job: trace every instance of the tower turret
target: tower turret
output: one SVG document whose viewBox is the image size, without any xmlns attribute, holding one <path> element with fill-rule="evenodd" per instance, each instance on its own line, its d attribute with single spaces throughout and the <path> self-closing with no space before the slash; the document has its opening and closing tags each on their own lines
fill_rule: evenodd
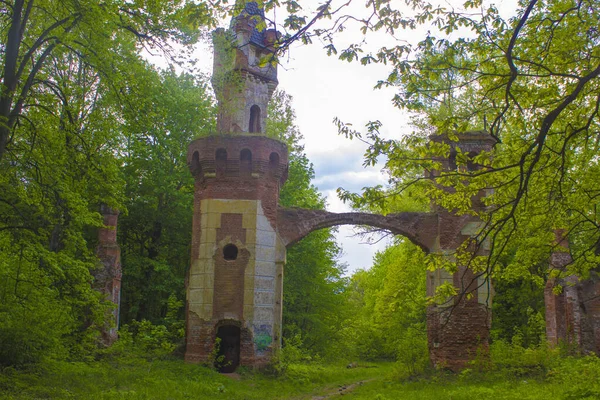
<svg viewBox="0 0 600 400">
<path fill-rule="evenodd" d="M 264 133 L 265 122 L 268 103 L 278 84 L 275 57 L 275 46 L 278 36 L 274 29 L 266 29 L 264 11 L 258 7 L 255 2 L 246 3 L 239 14 L 231 20 L 230 30 L 218 29 L 213 33 L 214 59 L 212 83 L 218 102 L 217 130 L 221 133 Z"/>
<path fill-rule="evenodd" d="M 287 178 L 288 156 L 286 144 L 264 135 L 267 105 L 277 85 L 276 65 L 272 62 L 276 37 L 275 31 L 264 29 L 264 12 L 254 3 L 247 3 L 238 15 L 233 19 L 229 30 L 219 29 L 214 33 L 215 61 L 212 81 L 218 101 L 217 133 L 194 141 L 188 147 L 188 164 L 195 179 L 191 261 L 186 287 L 186 360 L 193 362 L 207 362 L 217 354 L 218 367 L 222 372 L 233 371 L 238 365 L 259 366 L 268 363 L 281 342 L 283 265 L 285 261 L 285 245 L 277 233 L 277 213 L 280 188 Z"/>
</svg>

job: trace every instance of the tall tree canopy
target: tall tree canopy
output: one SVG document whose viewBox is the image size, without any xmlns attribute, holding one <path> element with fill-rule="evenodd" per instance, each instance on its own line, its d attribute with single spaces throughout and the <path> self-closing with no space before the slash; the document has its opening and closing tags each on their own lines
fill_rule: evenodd
<svg viewBox="0 0 600 400">
<path fill-rule="evenodd" d="M 0 11 L 0 60 L 2 86 L 0 100 L 0 363 L 15 364 L 35 361 L 45 356 L 79 353 L 94 346 L 98 327 L 103 325 L 106 305 L 100 295 L 92 289 L 92 272 L 97 266 L 94 230 L 102 224 L 98 210 L 101 203 L 124 209 L 125 181 L 120 169 L 123 153 L 132 142 L 123 134 L 135 121 L 133 109 L 140 115 L 152 108 L 149 104 L 157 99 L 151 88 L 161 85 L 161 79 L 141 57 L 141 48 L 168 50 L 172 41 L 190 45 L 199 38 L 198 26 L 212 24 L 212 9 L 194 2 L 174 1 L 85 1 L 15 0 L 3 2 Z"/>
<path fill-rule="evenodd" d="M 27 111 L 34 107 L 45 107 L 32 94 L 42 91 L 51 97 L 55 92 L 46 67 L 52 63 L 52 58 L 64 56 L 79 59 L 95 72 L 110 78 L 119 90 L 119 73 L 126 72 L 126 63 L 136 46 L 168 49 L 168 40 L 189 44 L 196 41 L 200 33 L 198 26 L 213 24 L 212 9 L 205 4 L 188 1 L 100 1 L 67 0 L 63 1 L 41 0 L 15 0 L 5 2 L 0 15 L 2 30 L 0 38 L 2 45 L 1 59 L 3 88 L 0 97 L 0 162 L 12 144 L 20 141 L 19 125 L 33 124 L 32 120 L 27 118 Z"/>
<path fill-rule="evenodd" d="M 192 140 L 214 130 L 214 110 L 206 82 L 187 74 L 176 75 L 172 72 L 157 73 L 152 71 L 140 75 L 135 90 L 135 104 L 126 109 L 127 123 L 123 128 L 126 142 L 121 159 L 123 163 L 122 172 L 125 180 L 124 203 L 127 213 L 120 218 L 119 231 L 119 242 L 121 246 L 123 271 L 121 322 L 128 323 L 134 319 L 139 321 L 146 319 L 159 323 L 166 315 L 169 296 L 174 296 L 182 302 L 185 296 L 184 280 L 190 261 L 191 229 L 193 209 L 194 180 L 187 166 L 187 147 Z"/>
</svg>

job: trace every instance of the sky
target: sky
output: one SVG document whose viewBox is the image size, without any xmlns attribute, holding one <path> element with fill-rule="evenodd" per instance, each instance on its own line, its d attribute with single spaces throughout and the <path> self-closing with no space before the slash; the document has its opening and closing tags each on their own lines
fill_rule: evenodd
<svg viewBox="0 0 600 400">
<path fill-rule="evenodd" d="M 352 209 L 337 197 L 336 189 L 340 187 L 357 193 L 364 187 L 386 183 L 387 178 L 381 170 L 383 159 L 376 167 L 363 168 L 363 155 L 367 145 L 357 140 L 351 140 L 339 135 L 333 121 L 335 117 L 346 123 L 351 123 L 355 129 L 361 130 L 369 120 L 380 120 L 383 124 L 381 131 L 383 137 L 396 139 L 412 131 L 408 115 L 392 105 L 393 89 L 374 89 L 375 84 L 389 74 L 388 66 L 382 65 L 363 66 L 357 62 L 349 63 L 326 55 L 323 42 L 316 38 L 311 45 L 294 44 L 281 60 L 278 70 L 279 88 L 293 97 L 292 105 L 296 113 L 296 123 L 304 137 L 305 153 L 314 166 L 315 176 L 313 183 L 327 200 L 327 209 L 332 212 L 346 212 Z M 384 249 L 389 243 L 389 238 L 377 241 L 381 237 L 374 237 L 375 244 L 367 244 L 364 238 L 358 237 L 353 226 L 343 226 L 338 228 L 335 238 L 344 251 L 339 262 L 347 265 L 346 273 L 350 274 L 357 269 L 369 269 L 376 252 Z M 409 42 L 413 43 L 426 35 L 426 28 L 419 31 L 400 31 L 395 38 L 380 34 L 369 34 L 364 40 L 363 48 L 375 50 L 383 46 Z M 208 44 L 200 44 L 193 55 L 198 58 L 201 71 L 207 74 L 212 73 L 212 50 Z M 336 36 L 338 48 L 361 39 L 356 29 L 350 29 Z M 499 8 L 514 13 L 514 0 L 506 1 L 499 0 Z M 306 11 L 310 12 L 310 0 L 302 3 Z M 362 2 L 354 2 L 356 7 L 362 7 Z M 363 11 L 350 8 L 350 13 Z M 449 6 L 453 1 L 443 3 Z"/>
<path fill-rule="evenodd" d="M 327 199 L 327 210 L 334 212 L 346 212 L 352 209 L 338 198 L 335 190 L 340 187 L 357 193 L 364 187 L 387 183 L 387 178 L 381 171 L 381 165 L 368 168 L 363 167 L 363 156 L 367 145 L 357 140 L 350 140 L 339 134 L 333 122 L 334 116 L 346 123 L 351 123 L 355 129 L 361 130 L 369 120 L 380 120 L 383 124 L 382 132 L 384 136 L 398 138 L 402 133 L 411 132 L 406 116 L 391 104 L 392 90 L 373 90 L 374 85 L 388 74 L 384 67 L 374 66 L 365 67 L 356 62 L 349 63 L 327 56 L 321 45 L 316 43 L 310 46 L 294 46 L 279 69 L 279 88 L 293 96 L 293 106 L 296 112 L 297 124 L 305 139 L 305 153 L 314 166 L 315 174 L 314 184 Z M 347 274 L 359 268 L 367 269 L 372 265 L 372 259 L 376 251 L 383 250 L 388 241 L 384 240 L 374 244 L 367 244 L 364 239 L 357 237 L 353 226 L 340 226 L 335 237 L 344 250 L 340 261 L 347 264 Z"/>
</svg>

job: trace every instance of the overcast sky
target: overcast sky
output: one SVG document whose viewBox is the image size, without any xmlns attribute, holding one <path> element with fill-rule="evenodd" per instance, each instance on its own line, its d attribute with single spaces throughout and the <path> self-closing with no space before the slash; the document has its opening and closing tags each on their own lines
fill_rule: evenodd
<svg viewBox="0 0 600 400">
<path fill-rule="evenodd" d="M 397 137 L 410 129 L 402 113 L 391 105 L 392 92 L 372 89 L 377 81 L 387 76 L 385 68 L 374 66 L 365 67 L 357 63 L 342 62 L 333 57 L 328 57 L 318 43 L 311 46 L 297 46 L 291 49 L 290 55 L 279 69 L 279 87 L 293 96 L 298 125 L 305 139 L 305 152 L 315 168 L 315 184 L 326 198 L 329 211 L 338 212 L 350 211 L 350 207 L 339 200 L 335 190 L 340 187 L 356 192 L 367 186 L 386 183 L 386 177 L 380 172 L 381 166 L 366 168 L 362 166 L 366 145 L 358 140 L 351 140 L 339 135 L 333 121 L 335 116 L 361 130 L 369 120 L 380 120 L 383 124 L 383 134 L 389 137 Z M 354 235 L 354 226 L 342 226 L 336 236 L 344 251 L 341 261 L 348 264 L 348 272 L 361 268 L 371 267 L 374 252 L 385 248 L 386 240 L 370 246 Z"/>
</svg>

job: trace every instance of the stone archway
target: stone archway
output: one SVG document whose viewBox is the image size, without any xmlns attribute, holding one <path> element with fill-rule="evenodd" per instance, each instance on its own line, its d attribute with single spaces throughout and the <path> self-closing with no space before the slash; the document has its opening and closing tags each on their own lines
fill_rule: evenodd
<svg viewBox="0 0 600 400">
<path fill-rule="evenodd" d="M 187 290 L 187 340 L 186 359 L 190 361 L 207 361 L 213 350 L 217 322 L 224 320 L 235 321 L 241 328 L 239 365 L 259 366 L 267 364 L 281 343 L 282 293 L 286 248 L 315 230 L 345 224 L 374 226 L 405 237 L 429 253 L 450 254 L 479 231 L 482 223 L 474 216 L 456 215 L 439 208 L 429 213 L 407 212 L 384 216 L 357 212 L 336 214 L 325 211 L 278 207 L 279 189 L 287 177 L 287 149 L 281 142 L 262 136 L 238 136 L 216 135 L 192 141 L 188 152 L 190 168 L 196 179 L 192 248 L 192 265 L 189 272 Z M 429 350 L 433 364 L 456 370 L 461 368 L 477 354 L 479 348 L 487 348 L 491 318 L 490 285 L 483 285 L 485 277 L 460 266 L 458 272 L 451 275 L 442 270 L 428 273 L 428 295 L 433 295 L 437 286 L 450 281 L 462 294 L 443 306 L 430 306 L 427 315 Z M 456 145 L 472 151 L 491 147 L 492 141 L 481 132 L 458 135 L 460 140 Z M 243 152 L 250 152 L 253 156 L 244 167 L 238 162 Z M 217 158 L 220 153 L 229 154 L 223 165 Z M 242 167 L 253 171 L 250 175 L 243 173 Z"/>
<path fill-rule="evenodd" d="M 485 274 L 475 275 L 469 268 L 459 267 L 458 271 L 452 275 L 444 270 L 429 272 L 427 280 L 427 296 L 434 296 L 437 287 L 446 282 L 450 282 L 459 289 L 459 296 L 443 305 L 432 305 L 428 307 L 427 315 L 428 344 L 431 362 L 437 367 L 459 370 L 475 357 L 480 350 L 487 351 L 491 321 L 491 302 L 492 290 Z M 449 254 L 478 232 L 481 226 L 481 221 L 474 217 L 466 215 L 459 216 L 443 211 L 429 213 L 407 212 L 384 216 L 375 214 L 353 212 L 349 213 L 332 213 L 320 210 L 290 209 L 281 208 L 278 213 L 279 233 L 287 247 L 292 245 L 312 231 L 338 225 L 364 225 L 384 229 L 394 234 L 404 236 L 417 245 L 427 253 L 436 253 Z"/>
</svg>

